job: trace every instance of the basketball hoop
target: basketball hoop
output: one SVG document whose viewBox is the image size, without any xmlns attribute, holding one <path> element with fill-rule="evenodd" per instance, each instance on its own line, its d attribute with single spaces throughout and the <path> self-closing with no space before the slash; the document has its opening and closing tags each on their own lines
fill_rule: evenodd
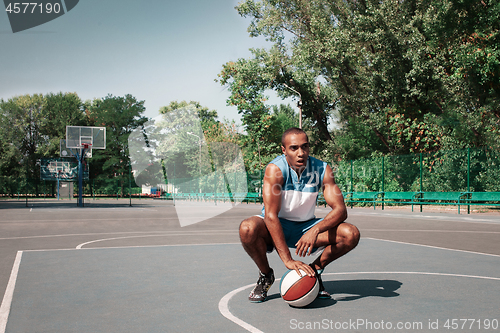
<svg viewBox="0 0 500 333">
<path fill-rule="evenodd" d="M 92 148 L 92 144 L 90 143 L 82 143 L 82 147 L 86 150 L 90 148 L 90 149 Z"/>
</svg>

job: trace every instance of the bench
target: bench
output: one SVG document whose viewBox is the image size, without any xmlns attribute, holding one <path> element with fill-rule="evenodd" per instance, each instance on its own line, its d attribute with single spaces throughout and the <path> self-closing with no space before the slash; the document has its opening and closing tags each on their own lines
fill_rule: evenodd
<svg viewBox="0 0 500 333">
<path fill-rule="evenodd" d="M 463 192 L 459 199 L 458 208 L 458 212 L 460 215 L 460 206 L 467 205 L 465 206 L 475 205 L 496 206 L 500 206 L 500 192 Z"/>
<path fill-rule="evenodd" d="M 215 196 L 215 194 L 213 193 L 201 193 L 203 194 L 202 199 L 205 201 L 213 200 Z"/>
<path fill-rule="evenodd" d="M 176 199 L 174 200 L 188 200 L 190 197 L 190 193 L 176 193 L 172 196 Z"/>
<path fill-rule="evenodd" d="M 412 212 L 413 210 L 413 205 L 458 205 L 461 196 L 463 192 L 417 192 L 418 196 L 416 196 L 414 202 L 412 202 Z"/>
<path fill-rule="evenodd" d="M 353 208 L 353 204 L 356 203 L 372 203 L 375 210 L 376 208 L 376 203 L 379 202 L 378 198 L 383 195 L 383 192 L 350 192 L 348 193 L 347 193 L 345 202 L 351 204 L 351 208 Z"/>
<path fill-rule="evenodd" d="M 233 193 L 233 195 L 232 196 L 235 202 L 242 202 L 246 199 L 247 193 L 243 192 L 236 192 L 238 193 Z"/>
<path fill-rule="evenodd" d="M 230 193 L 222 193 L 218 192 L 220 193 L 215 193 L 215 200 L 217 201 L 221 201 L 225 202 L 227 200 L 231 201 L 231 197 Z"/>
<path fill-rule="evenodd" d="M 259 203 L 263 202 L 262 201 L 262 198 L 260 194 L 255 192 L 248 192 L 246 198 L 243 200 L 247 202 L 247 205 L 251 199 L 254 203 L 260 202 Z"/>
<path fill-rule="evenodd" d="M 384 204 L 388 203 L 393 204 L 412 204 L 412 209 L 413 207 L 413 203 L 415 200 L 422 192 L 383 192 L 382 200 L 378 202 L 382 203 L 382 209 L 384 209 Z"/>
</svg>

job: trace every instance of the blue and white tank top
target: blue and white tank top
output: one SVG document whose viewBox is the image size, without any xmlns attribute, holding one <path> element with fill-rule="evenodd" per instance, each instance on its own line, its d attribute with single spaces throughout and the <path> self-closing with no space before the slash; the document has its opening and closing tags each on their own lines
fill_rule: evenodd
<svg viewBox="0 0 500 333">
<path fill-rule="evenodd" d="M 275 164 L 281 170 L 283 177 L 283 183 L 281 195 L 281 208 L 278 217 L 293 221 L 307 221 L 316 217 L 314 214 L 319 191 L 322 187 L 324 174 L 326 169 L 327 163 L 310 156 L 308 158 L 306 167 L 299 177 L 295 171 L 289 165 L 284 154 L 275 158 L 270 164 Z M 262 216 L 264 216 L 265 210 L 265 206 L 262 210 Z"/>
</svg>

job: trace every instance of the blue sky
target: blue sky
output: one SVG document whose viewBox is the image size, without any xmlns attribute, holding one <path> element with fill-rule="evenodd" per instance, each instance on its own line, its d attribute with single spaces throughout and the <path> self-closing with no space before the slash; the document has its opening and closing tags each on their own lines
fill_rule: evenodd
<svg viewBox="0 0 500 333">
<path fill-rule="evenodd" d="M 250 57 L 249 47 L 270 47 L 263 37 L 250 38 L 247 31 L 250 20 L 239 16 L 234 8 L 239 0 L 186 0 L 176 1 L 154 0 L 137 1 L 125 0 L 81 0 L 75 8 L 59 18 L 34 28 L 13 34 L 6 13 L 0 13 L 1 60 L 0 65 L 0 98 L 7 99 L 17 95 L 40 93 L 75 92 L 84 100 L 103 97 L 109 94 L 120 96 L 130 94 L 145 102 L 147 117 L 155 117 L 160 107 L 168 104 L 174 100 L 193 100 L 218 111 L 220 119 L 224 118 L 240 120 L 236 108 L 225 106 L 229 92 L 214 81 L 226 61 Z"/>
</svg>

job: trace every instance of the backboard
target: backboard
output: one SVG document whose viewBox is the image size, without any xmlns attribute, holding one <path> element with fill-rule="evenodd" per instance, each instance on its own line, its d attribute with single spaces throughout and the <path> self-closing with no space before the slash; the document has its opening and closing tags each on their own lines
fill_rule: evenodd
<svg viewBox="0 0 500 333">
<path fill-rule="evenodd" d="M 82 148 L 84 144 L 91 144 L 92 149 L 106 149 L 106 127 L 78 126 L 66 126 L 66 148 Z"/>
</svg>

